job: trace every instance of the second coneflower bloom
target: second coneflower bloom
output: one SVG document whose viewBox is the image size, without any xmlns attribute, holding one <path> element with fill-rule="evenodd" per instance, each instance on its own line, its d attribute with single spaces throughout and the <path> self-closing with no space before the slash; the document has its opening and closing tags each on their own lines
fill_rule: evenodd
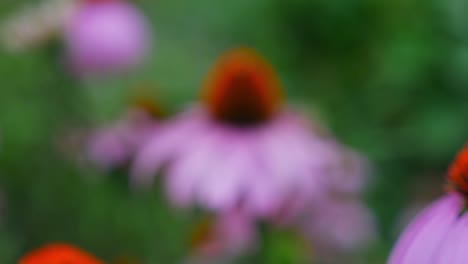
<svg viewBox="0 0 468 264">
<path fill-rule="evenodd" d="M 447 179 L 449 186 L 447 194 L 432 204 L 416 217 L 414 221 L 410 224 L 401 236 L 394 249 L 388 262 L 390 264 L 411 264 L 415 263 L 422 264 L 462 264 L 467 263 L 468 257 L 468 251 L 465 249 L 468 242 L 468 214 L 466 214 L 466 205 L 468 190 L 468 144 L 460 153 L 451 167 L 450 167 Z"/>
<path fill-rule="evenodd" d="M 334 139 L 323 133 L 316 124 L 309 121 L 284 105 L 280 82 L 270 64 L 250 49 L 236 49 L 222 56 L 208 76 L 203 90 L 201 103 L 189 109 L 165 125 L 157 135 L 153 137 L 138 155 L 133 170 L 135 185 L 140 187 L 150 185 L 159 169 L 165 167 L 168 193 L 172 201 L 181 206 L 196 205 L 216 211 L 243 210 L 256 216 L 271 216 L 292 208 L 299 209 L 320 192 L 330 179 L 337 176 L 334 166 L 340 166 L 341 154 Z"/>
</svg>

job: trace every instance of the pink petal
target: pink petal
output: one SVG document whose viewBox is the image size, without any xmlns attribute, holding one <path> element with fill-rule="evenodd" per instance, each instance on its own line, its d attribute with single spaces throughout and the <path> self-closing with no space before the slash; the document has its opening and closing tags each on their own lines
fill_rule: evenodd
<svg viewBox="0 0 468 264">
<path fill-rule="evenodd" d="M 441 246 L 445 237 L 454 224 L 463 205 L 463 198 L 457 194 L 453 193 L 445 196 L 436 201 L 424 210 L 407 228 L 400 237 L 389 259 L 389 264 L 399 264 L 432 263 L 433 258 Z"/>
<path fill-rule="evenodd" d="M 167 184 L 169 196 L 176 205 L 182 206 L 186 206 L 194 200 L 195 191 L 196 187 L 200 185 L 205 174 L 209 172 L 214 161 L 220 158 L 218 154 L 218 143 L 211 133 L 199 138 L 192 138 L 192 142 L 188 144 L 192 146 L 182 155 L 172 162 L 172 163 L 167 174 Z"/>
<path fill-rule="evenodd" d="M 248 190 L 246 194 L 246 200 L 244 205 L 247 211 L 253 215 L 264 217 L 268 218 L 274 216 L 279 211 L 283 204 L 287 201 L 286 194 L 280 190 L 279 186 L 271 183 L 260 181 L 252 179 L 248 186 Z M 255 177 L 258 175 L 248 175 L 248 177 Z M 265 177 L 269 175 L 261 175 Z"/>
<path fill-rule="evenodd" d="M 203 127 L 201 123 L 196 120 L 185 119 L 173 124 L 169 124 L 151 139 L 148 140 L 148 142 L 137 155 L 131 172 L 132 178 L 132 183 L 135 187 L 139 188 L 150 185 L 156 173 L 164 164 L 166 162 L 173 158 L 179 149 L 184 147 L 186 142 L 198 137 L 203 131 Z"/>
<path fill-rule="evenodd" d="M 456 246 L 455 258 L 453 263 L 450 264 L 459 264 L 466 263 L 468 259 L 468 252 L 466 249 L 466 245 L 468 245 L 468 216 L 465 211 L 465 213 L 461 219 L 459 219 L 459 225 L 458 223 L 459 228 L 458 233 L 459 237 L 461 238 L 459 242 Z M 440 264 L 442 263 L 441 261 Z"/>
<path fill-rule="evenodd" d="M 264 179 L 268 181 L 276 181 L 278 185 L 284 186 L 284 188 L 289 189 L 298 184 L 302 183 L 301 177 L 307 177 L 311 175 L 305 175 L 302 173 L 308 169 L 307 160 L 309 159 L 307 149 L 308 151 L 308 142 L 298 139 L 296 133 L 291 133 L 287 128 L 282 130 L 277 129 L 273 132 L 265 129 L 258 139 L 258 159 L 265 170 L 265 174 L 269 174 L 268 178 Z"/>
<path fill-rule="evenodd" d="M 118 127 L 110 127 L 108 128 L 104 128 L 97 132 L 90 138 L 87 149 L 89 158 L 98 165 L 105 169 L 109 169 L 122 163 L 126 160 L 129 154 L 129 151 L 124 142 L 122 136 L 122 130 Z"/>
<path fill-rule="evenodd" d="M 441 244 L 441 248 L 434 257 L 435 259 L 434 264 L 463 264 L 467 263 L 468 259 L 468 252 L 466 248 L 468 241 L 468 216 L 466 213 L 457 221 L 450 230 L 444 240 Z"/>
<path fill-rule="evenodd" d="M 328 176 L 325 181 L 331 191 L 337 191 L 343 193 L 347 193 L 356 194 L 361 192 L 365 187 L 368 182 L 367 176 L 369 175 L 369 165 L 365 158 L 352 150 L 340 145 L 336 142 L 330 142 L 329 150 L 333 152 L 330 153 L 330 157 L 334 162 L 330 164 Z"/>
<path fill-rule="evenodd" d="M 203 202 L 205 204 L 212 209 L 217 210 L 221 210 L 235 207 L 240 200 L 242 194 L 245 193 L 245 187 L 249 181 L 246 177 L 246 173 L 251 162 L 250 153 L 249 149 L 240 142 L 238 142 L 234 139 L 230 140 L 225 138 L 224 148 L 220 145 L 219 147 L 223 149 L 218 155 L 221 159 L 217 162 L 216 161 L 212 162 L 212 166 L 210 172 L 206 174 L 199 188 L 200 195 Z"/>
<path fill-rule="evenodd" d="M 319 245 L 328 248 L 343 250 L 349 250 L 358 249 L 368 245 L 376 239 L 376 225 L 375 220 L 370 210 L 363 204 L 356 200 L 323 200 L 320 204 L 316 211 L 311 215 L 311 219 L 305 223 L 305 228 L 308 232 L 312 240 Z"/>
</svg>

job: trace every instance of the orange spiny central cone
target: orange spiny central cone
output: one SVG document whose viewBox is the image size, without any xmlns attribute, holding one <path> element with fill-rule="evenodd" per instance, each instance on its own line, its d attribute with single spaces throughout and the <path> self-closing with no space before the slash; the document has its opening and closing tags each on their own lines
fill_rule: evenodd
<svg viewBox="0 0 468 264">
<path fill-rule="evenodd" d="M 75 247 L 65 244 L 51 244 L 44 247 L 34 251 L 28 254 L 19 261 L 19 264 L 83 264 L 104 264 L 89 254 Z"/>
<path fill-rule="evenodd" d="M 459 191 L 468 196 L 468 145 L 466 145 L 462 151 L 458 154 L 455 160 L 449 169 L 448 177 L 449 183 L 453 186 Z"/>
<path fill-rule="evenodd" d="M 223 55 L 219 60 L 209 75 L 206 83 L 204 97 L 205 101 L 212 116 L 218 120 L 234 125 L 241 126 L 247 126 L 254 125 L 268 120 L 276 113 L 281 103 L 281 91 L 279 82 L 275 73 L 270 64 L 263 59 L 256 53 L 249 49 L 243 48 L 231 51 Z"/>
</svg>

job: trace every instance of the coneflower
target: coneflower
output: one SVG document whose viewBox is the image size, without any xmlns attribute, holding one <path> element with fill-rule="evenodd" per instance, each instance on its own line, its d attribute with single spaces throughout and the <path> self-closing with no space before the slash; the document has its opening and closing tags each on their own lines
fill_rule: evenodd
<svg viewBox="0 0 468 264">
<path fill-rule="evenodd" d="M 466 208 L 466 199 L 468 191 L 468 146 L 464 146 L 466 147 L 460 152 L 449 170 L 447 178 L 448 183 L 447 194 L 430 205 L 418 215 L 402 234 L 391 255 L 388 262 L 390 264 L 462 264 L 467 263 L 468 257 L 468 252 L 465 247 L 468 242 L 468 216 L 465 212 Z"/>
<path fill-rule="evenodd" d="M 289 215 L 299 212 L 310 199 L 331 188 L 332 182 L 345 182 L 356 176 L 355 182 L 361 182 L 361 175 L 352 175 L 342 169 L 344 148 L 333 138 L 324 132 L 316 122 L 312 122 L 285 106 L 280 83 L 271 65 L 251 49 L 241 48 L 229 52 L 222 56 L 208 76 L 202 94 L 201 102 L 166 123 L 137 156 L 133 170 L 134 186 L 143 187 L 150 185 L 159 170 L 165 167 L 168 194 L 174 203 L 181 206 L 198 205 L 211 210 L 225 212 L 231 210 L 241 210 L 251 215 L 263 217 L 276 215 L 287 210 Z M 349 162 L 349 166 L 360 166 L 358 162 Z M 360 188 L 357 183 L 353 188 Z"/>
</svg>

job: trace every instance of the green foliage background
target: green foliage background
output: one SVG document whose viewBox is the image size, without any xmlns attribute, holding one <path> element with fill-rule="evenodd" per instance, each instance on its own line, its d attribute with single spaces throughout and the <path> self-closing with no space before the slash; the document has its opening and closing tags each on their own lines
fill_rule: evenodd
<svg viewBox="0 0 468 264">
<path fill-rule="evenodd" d="M 66 78 L 59 67 L 59 59 L 48 47 L 15 54 L 0 50 L 0 184 L 7 202 L 0 233 L 0 263 L 13 263 L 23 253 L 44 243 L 59 240 L 75 243 L 108 260 L 121 255 L 138 256 L 143 263 L 178 263 L 187 251 L 187 237 L 193 221 L 189 213 L 172 211 L 157 190 L 148 194 L 132 194 L 118 177 L 100 177 L 96 171 L 83 171 L 56 151 L 56 140 L 63 128 L 82 123 L 97 123 L 114 119 L 126 108 L 130 88 L 147 82 L 153 86 L 152 96 L 172 114 L 195 99 L 205 74 L 217 56 L 227 49 L 241 45 L 255 48 L 275 66 L 283 82 L 290 103 L 299 105 L 303 110 L 318 112 L 341 140 L 368 155 L 375 164 L 375 177 L 366 198 L 377 216 L 382 240 L 361 258 L 359 263 L 383 263 L 396 237 L 395 228 L 400 212 L 417 199 L 428 201 L 442 191 L 444 171 L 456 152 L 466 142 L 468 131 L 468 2 L 461 0 L 241 0 L 233 1 L 197 0 L 136 0 L 150 20 L 154 29 L 154 51 L 144 67 L 135 74 L 97 82 L 83 83 Z M 288 245 L 288 239 L 278 235 L 274 245 L 266 249 L 274 256 L 296 251 Z M 22 6 L 37 1 L 2 0 L 0 4 L 0 19 Z M 287 263 L 279 257 L 268 257 L 268 263 Z"/>
</svg>

